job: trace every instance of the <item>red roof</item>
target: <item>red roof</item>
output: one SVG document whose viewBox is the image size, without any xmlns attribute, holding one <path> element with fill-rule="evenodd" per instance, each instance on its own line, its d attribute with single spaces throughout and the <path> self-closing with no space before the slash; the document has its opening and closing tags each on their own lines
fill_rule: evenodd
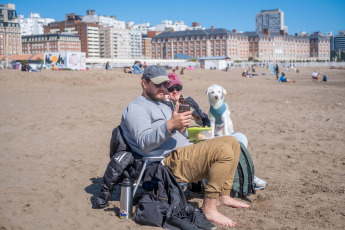
<svg viewBox="0 0 345 230">
<path fill-rule="evenodd" d="M 8 58 L 8 60 L 19 60 L 17 61 L 21 60 L 19 61 L 23 60 L 27 60 L 33 55 L 31 54 L 23 54 L 19 55 L 10 55 Z"/>
<path fill-rule="evenodd" d="M 29 59 L 32 60 L 37 60 L 39 58 L 42 60 L 44 60 L 44 53 L 39 53 L 34 55 Z"/>
</svg>

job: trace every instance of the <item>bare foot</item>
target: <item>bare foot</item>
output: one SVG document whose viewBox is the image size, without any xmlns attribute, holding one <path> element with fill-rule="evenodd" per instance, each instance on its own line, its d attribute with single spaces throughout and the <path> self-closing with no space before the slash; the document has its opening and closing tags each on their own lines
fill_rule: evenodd
<svg viewBox="0 0 345 230">
<path fill-rule="evenodd" d="M 235 208 L 248 208 L 251 206 L 243 202 L 237 200 L 229 196 L 220 196 L 218 200 L 217 198 L 217 206 L 227 206 Z"/>
<path fill-rule="evenodd" d="M 212 209 L 210 210 L 204 209 L 204 212 L 208 220 L 214 223 L 215 223 L 230 227 L 234 227 L 236 226 L 236 222 L 233 221 L 228 218 L 220 213 L 216 210 Z"/>
</svg>

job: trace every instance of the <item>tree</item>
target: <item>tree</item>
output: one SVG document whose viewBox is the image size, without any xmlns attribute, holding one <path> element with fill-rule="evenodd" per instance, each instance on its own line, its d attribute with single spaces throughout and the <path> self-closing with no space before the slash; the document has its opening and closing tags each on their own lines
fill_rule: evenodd
<svg viewBox="0 0 345 230">
<path fill-rule="evenodd" d="M 23 65 L 27 64 L 28 62 L 28 60 L 22 60 L 21 63 Z"/>
<path fill-rule="evenodd" d="M 248 60 L 249 61 L 253 61 L 255 59 L 253 57 L 249 57 Z"/>
<path fill-rule="evenodd" d="M 39 64 L 43 63 L 43 60 L 41 58 L 37 58 L 37 60 Z"/>
<path fill-rule="evenodd" d="M 336 59 L 337 56 L 338 58 L 338 52 L 337 52 L 333 50 L 333 51 L 330 52 L 330 60 L 332 61 Z"/>
</svg>

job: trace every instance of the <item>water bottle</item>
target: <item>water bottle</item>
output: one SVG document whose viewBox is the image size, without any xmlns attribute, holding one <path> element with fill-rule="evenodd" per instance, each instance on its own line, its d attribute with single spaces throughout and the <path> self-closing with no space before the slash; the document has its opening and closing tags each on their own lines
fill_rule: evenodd
<svg viewBox="0 0 345 230">
<path fill-rule="evenodd" d="M 128 219 L 132 218 L 132 210 L 133 202 L 132 204 L 133 199 L 132 197 L 133 187 L 133 183 L 127 178 L 125 178 L 122 183 L 121 188 L 120 208 L 120 219 Z"/>
</svg>

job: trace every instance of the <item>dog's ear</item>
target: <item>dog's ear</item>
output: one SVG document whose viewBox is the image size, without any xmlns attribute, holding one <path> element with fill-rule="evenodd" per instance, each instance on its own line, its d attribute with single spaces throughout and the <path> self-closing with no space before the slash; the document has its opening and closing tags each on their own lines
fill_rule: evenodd
<svg viewBox="0 0 345 230">
<path fill-rule="evenodd" d="M 223 87 L 222 90 L 223 95 L 226 95 L 227 93 L 227 92 Z"/>
<path fill-rule="evenodd" d="M 209 87 L 205 92 L 205 94 L 209 94 L 209 93 L 211 89 L 211 87 Z"/>
</svg>

